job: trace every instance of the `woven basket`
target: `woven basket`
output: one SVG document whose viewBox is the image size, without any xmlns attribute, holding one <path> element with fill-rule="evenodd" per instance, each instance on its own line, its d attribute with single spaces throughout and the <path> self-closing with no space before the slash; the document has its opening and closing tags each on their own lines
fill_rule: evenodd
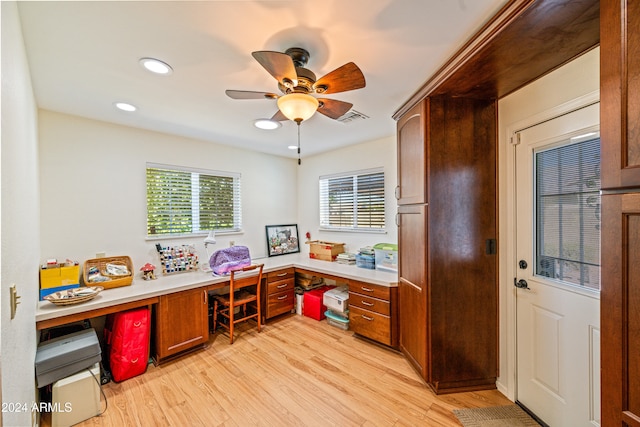
<svg viewBox="0 0 640 427">
<path fill-rule="evenodd" d="M 83 278 L 85 286 L 89 286 L 96 285 L 101 286 L 106 289 L 131 285 L 133 278 L 133 266 L 131 258 L 128 256 L 118 256 L 114 257 L 107 257 L 85 260 L 83 270 Z M 128 269 L 130 273 L 128 276 L 113 276 L 103 273 L 106 269 L 106 264 L 112 264 L 125 265 Z M 103 282 L 88 282 L 88 272 L 91 267 L 95 267 L 100 271 L 102 275 L 110 278 L 111 280 Z"/>
</svg>

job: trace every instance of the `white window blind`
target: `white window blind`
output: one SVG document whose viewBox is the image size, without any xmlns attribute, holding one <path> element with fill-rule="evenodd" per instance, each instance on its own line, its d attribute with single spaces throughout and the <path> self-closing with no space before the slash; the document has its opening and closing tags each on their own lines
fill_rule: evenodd
<svg viewBox="0 0 640 427">
<path fill-rule="evenodd" d="M 240 174 L 196 169 L 154 164 L 148 163 L 146 170 L 147 194 L 147 233 L 148 237 L 177 236 L 203 233 L 210 230 L 225 231 L 238 231 L 242 228 L 240 194 Z"/>
<path fill-rule="evenodd" d="M 382 169 L 376 169 L 329 176 L 321 176 L 319 181 L 320 199 L 320 227 L 326 229 L 352 231 L 384 231 L 385 225 L 385 196 L 384 173 Z"/>
<path fill-rule="evenodd" d="M 552 278 L 571 284 L 599 291 L 600 284 L 600 139 L 596 137 L 587 140 L 536 153 L 536 273 L 541 276 Z"/>
</svg>

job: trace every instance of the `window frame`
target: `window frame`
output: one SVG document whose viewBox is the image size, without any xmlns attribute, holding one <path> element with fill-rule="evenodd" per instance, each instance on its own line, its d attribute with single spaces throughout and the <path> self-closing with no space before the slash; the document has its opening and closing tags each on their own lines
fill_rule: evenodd
<svg viewBox="0 0 640 427">
<path fill-rule="evenodd" d="M 320 176 L 318 180 L 319 198 L 319 228 L 323 231 L 349 232 L 368 233 L 378 233 L 382 234 L 386 233 L 386 184 L 384 167 L 377 167 L 368 169 L 338 173 Z M 358 179 L 367 175 L 381 175 L 381 185 L 379 189 L 383 193 L 379 196 L 382 213 L 381 218 L 383 224 L 379 227 L 372 227 L 371 222 L 366 226 L 360 226 L 358 219 L 358 208 L 357 185 Z M 353 212 L 351 216 L 351 226 L 337 225 L 332 226 L 329 211 L 328 190 L 325 188 L 330 180 L 343 179 L 347 179 L 352 178 L 353 188 L 351 195 Z M 366 206 L 371 209 L 371 203 Z"/>
<path fill-rule="evenodd" d="M 215 178 L 231 178 L 233 189 L 232 204 L 233 226 L 226 228 L 216 228 L 216 234 L 235 233 L 242 232 L 241 180 L 241 174 L 236 172 L 230 172 L 197 168 L 148 162 L 147 161 L 145 169 L 146 222 L 146 230 L 145 234 L 147 240 L 169 239 L 174 238 L 200 236 L 208 234 L 211 229 L 207 228 L 201 228 L 200 218 L 203 206 L 200 202 L 200 189 L 199 182 L 201 176 L 207 176 Z M 176 232 L 169 231 L 152 234 L 150 234 L 150 220 L 149 187 L 150 183 L 149 178 L 149 169 L 153 169 L 168 172 L 190 173 L 191 177 L 189 181 L 191 188 L 191 231 L 186 232 L 182 231 Z M 216 205 L 210 205 L 207 207 L 215 209 Z"/>
</svg>

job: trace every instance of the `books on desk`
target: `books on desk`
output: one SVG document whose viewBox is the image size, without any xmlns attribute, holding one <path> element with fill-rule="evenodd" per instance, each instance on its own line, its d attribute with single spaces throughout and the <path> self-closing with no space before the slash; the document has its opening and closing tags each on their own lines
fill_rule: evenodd
<svg viewBox="0 0 640 427">
<path fill-rule="evenodd" d="M 336 262 L 341 264 L 345 264 L 352 265 L 356 263 L 356 258 L 354 253 L 349 253 L 345 252 L 338 255 L 337 256 Z"/>
</svg>

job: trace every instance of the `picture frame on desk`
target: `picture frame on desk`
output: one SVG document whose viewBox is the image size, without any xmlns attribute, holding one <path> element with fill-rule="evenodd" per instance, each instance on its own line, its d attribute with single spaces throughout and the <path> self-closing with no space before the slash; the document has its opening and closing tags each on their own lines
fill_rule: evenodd
<svg viewBox="0 0 640 427">
<path fill-rule="evenodd" d="M 268 251 L 268 257 L 300 252 L 298 232 L 297 224 L 285 224 L 281 225 L 265 225 Z"/>
</svg>

